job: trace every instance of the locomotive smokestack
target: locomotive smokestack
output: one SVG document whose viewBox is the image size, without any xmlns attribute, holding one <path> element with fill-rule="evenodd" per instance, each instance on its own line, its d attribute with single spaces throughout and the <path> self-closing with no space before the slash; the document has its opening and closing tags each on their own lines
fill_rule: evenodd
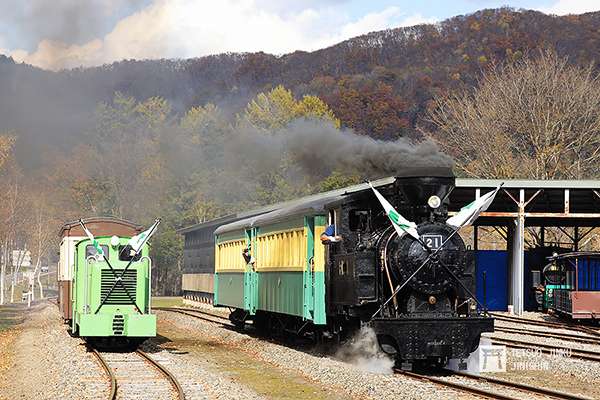
<svg viewBox="0 0 600 400">
<path fill-rule="evenodd" d="M 451 168 L 443 167 L 433 167 L 435 168 L 417 169 L 409 169 L 403 170 L 401 174 L 397 175 L 396 186 L 398 190 L 412 205 L 419 206 L 423 206 L 427 205 L 429 198 L 435 195 L 443 201 L 453 188 L 455 183 L 455 178 Z"/>
</svg>

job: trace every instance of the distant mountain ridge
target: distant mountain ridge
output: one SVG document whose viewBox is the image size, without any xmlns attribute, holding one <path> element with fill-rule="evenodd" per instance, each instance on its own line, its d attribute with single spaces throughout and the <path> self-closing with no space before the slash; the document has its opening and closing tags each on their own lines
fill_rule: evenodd
<svg viewBox="0 0 600 400">
<path fill-rule="evenodd" d="M 40 146 L 70 147 L 80 139 L 89 117 L 98 102 L 110 100 L 117 90 L 141 99 L 153 96 L 163 96 L 172 103 L 175 112 L 182 112 L 191 106 L 210 102 L 221 106 L 234 114 L 255 94 L 282 83 L 297 95 L 312 94 L 320 96 L 330 105 L 343 124 L 364 134 L 379 138 L 392 139 L 402 136 L 417 137 L 414 128 L 422 118 L 434 93 L 473 87 L 483 70 L 493 63 L 520 58 L 524 53 L 552 47 L 561 55 L 568 56 L 571 62 L 583 65 L 600 60 L 600 12 L 557 17 L 534 11 L 502 8 L 484 10 L 468 15 L 454 17 L 434 25 L 423 25 L 385 30 L 356 37 L 327 48 L 311 52 L 297 51 L 280 57 L 263 53 L 225 54 L 182 60 L 127 60 L 103 66 L 52 72 L 14 62 L 11 58 L 0 55 L 0 130 L 15 130 L 23 142 Z"/>
</svg>

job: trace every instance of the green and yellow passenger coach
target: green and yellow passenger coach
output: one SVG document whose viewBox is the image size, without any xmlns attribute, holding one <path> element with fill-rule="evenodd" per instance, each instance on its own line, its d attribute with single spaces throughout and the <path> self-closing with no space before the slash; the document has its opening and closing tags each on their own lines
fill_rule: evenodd
<svg viewBox="0 0 600 400">
<path fill-rule="evenodd" d="M 302 330 L 302 325 L 308 321 L 317 326 L 326 324 L 325 293 L 325 248 L 319 238 L 326 228 L 327 216 L 299 214 L 291 218 L 289 215 L 281 219 L 276 216 L 258 217 L 250 223 L 246 220 L 220 227 L 215 231 L 215 263 L 214 304 L 235 309 L 230 317 L 234 323 L 241 325 L 248 319 L 252 319 L 258 329 L 272 329 L 272 325 L 281 323 L 297 332 Z M 280 321 L 272 320 L 275 314 Z"/>
</svg>

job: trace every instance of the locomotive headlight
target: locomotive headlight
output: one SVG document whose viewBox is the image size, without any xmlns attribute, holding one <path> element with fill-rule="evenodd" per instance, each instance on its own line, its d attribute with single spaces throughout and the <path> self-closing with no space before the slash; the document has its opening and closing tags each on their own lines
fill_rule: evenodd
<svg viewBox="0 0 600 400">
<path fill-rule="evenodd" d="M 110 243 L 111 247 L 117 247 L 119 244 L 119 237 L 114 235 L 113 235 L 110 240 Z"/>
<path fill-rule="evenodd" d="M 428 203 L 427 201 L 429 207 L 433 209 L 437 209 L 441 204 L 441 200 L 438 196 L 434 195 L 430 197 L 429 196 Z"/>
</svg>

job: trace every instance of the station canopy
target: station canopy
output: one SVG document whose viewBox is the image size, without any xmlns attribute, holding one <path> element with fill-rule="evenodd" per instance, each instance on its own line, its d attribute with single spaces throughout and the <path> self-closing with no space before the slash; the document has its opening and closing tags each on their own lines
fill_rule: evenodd
<svg viewBox="0 0 600 400">
<path fill-rule="evenodd" d="M 497 187 L 501 182 L 505 183 L 486 212 L 482 213 L 476 222 L 477 226 L 489 226 L 508 225 L 517 218 L 522 217 L 526 226 L 563 227 L 574 227 L 578 226 L 591 227 L 600 226 L 600 181 L 590 180 L 513 180 L 471 179 L 457 178 L 455 188 L 450 195 L 450 202 L 449 211 L 453 213 L 458 211 L 461 207 L 471 202 L 477 197 Z"/>
</svg>

